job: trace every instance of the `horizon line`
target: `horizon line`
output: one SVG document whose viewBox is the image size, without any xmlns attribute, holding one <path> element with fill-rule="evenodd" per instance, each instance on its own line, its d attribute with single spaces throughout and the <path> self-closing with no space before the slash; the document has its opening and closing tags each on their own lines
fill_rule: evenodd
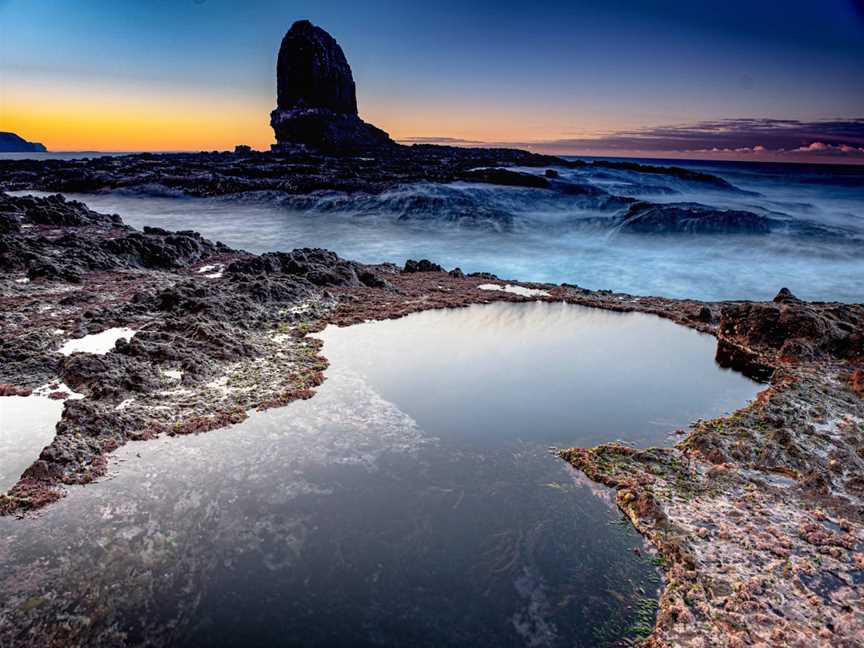
<svg viewBox="0 0 864 648">
<path fill-rule="evenodd" d="M 479 142 L 469 144 L 462 140 L 447 142 L 445 138 L 436 138 L 437 141 L 422 142 L 412 141 L 413 138 L 398 138 L 393 140 L 405 146 L 423 145 L 442 146 L 451 146 L 461 148 L 504 148 L 517 149 L 564 159 L 569 157 L 632 160 L 652 160 L 668 162 L 733 163 L 782 164 L 857 167 L 864 167 L 864 158 L 837 158 L 815 157 L 807 160 L 736 158 L 711 158 L 686 156 L 683 152 L 670 151 L 663 154 L 655 154 L 645 153 L 629 155 L 616 155 L 574 152 L 550 153 L 531 149 L 543 146 L 543 142 L 531 143 Z M 202 148 L 187 149 L 102 149 L 48 150 L 40 152 L 12 151 L 0 153 L 0 155 L 15 155 L 23 158 L 34 155 L 65 155 L 106 154 L 110 155 L 228 153 L 233 153 L 232 149 Z M 252 152 L 269 153 L 269 149 L 258 149 L 251 147 Z"/>
</svg>

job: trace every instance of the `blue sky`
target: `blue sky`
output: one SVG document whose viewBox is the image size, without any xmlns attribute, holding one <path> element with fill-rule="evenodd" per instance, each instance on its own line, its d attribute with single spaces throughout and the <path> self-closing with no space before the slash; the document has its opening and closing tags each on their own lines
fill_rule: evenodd
<svg viewBox="0 0 864 648">
<path fill-rule="evenodd" d="M 355 73 L 361 115 L 401 138 L 428 137 L 575 147 L 573 153 L 608 145 L 609 138 L 672 126 L 678 127 L 732 120 L 795 120 L 808 125 L 807 134 L 819 136 L 818 123 L 864 118 L 864 3 L 853 0 L 713 2 L 659 0 L 543 2 L 241 2 L 221 0 L 123 1 L 0 0 L 0 130 L 25 123 L 28 139 L 51 139 L 39 132 L 39 118 L 55 139 L 63 133 L 64 107 L 67 131 L 59 143 L 121 148 L 139 143 L 130 112 L 140 105 L 148 129 L 163 130 L 168 148 L 174 136 L 183 147 L 196 144 L 190 112 L 201 115 L 200 147 L 230 145 L 219 138 L 243 138 L 260 147 L 272 141 L 266 113 L 274 105 L 276 52 L 282 35 L 296 19 L 307 18 L 328 30 L 342 45 Z M 737 129 L 735 138 L 698 150 L 766 147 L 756 140 L 743 142 Z M 864 142 L 833 140 L 835 155 L 864 146 Z M 93 114 L 113 132 L 102 133 L 86 119 Z M 802 134 L 797 149 L 811 145 Z"/>
</svg>

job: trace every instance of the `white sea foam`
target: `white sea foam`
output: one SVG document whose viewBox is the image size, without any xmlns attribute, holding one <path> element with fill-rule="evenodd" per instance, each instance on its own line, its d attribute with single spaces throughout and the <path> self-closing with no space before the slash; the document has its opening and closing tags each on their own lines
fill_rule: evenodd
<svg viewBox="0 0 864 648">
<path fill-rule="evenodd" d="M 655 202 L 697 202 L 721 209 L 746 209 L 788 225 L 766 235 L 671 235 L 615 233 L 613 219 L 622 215 L 630 203 L 620 199 L 604 207 L 602 199 L 538 189 L 462 183 L 402 185 L 376 195 L 332 191 L 289 197 L 274 192 L 221 199 L 188 199 L 110 194 L 69 194 L 99 211 L 120 214 L 129 225 L 198 230 L 207 237 L 255 253 L 309 246 L 332 249 L 342 256 L 366 263 L 395 262 L 426 258 L 449 268 L 460 266 L 464 272 L 482 271 L 528 282 L 574 283 L 590 289 L 607 289 L 634 294 L 706 299 L 771 299 L 783 285 L 803 299 L 860 301 L 864 261 L 864 184 L 803 164 L 799 172 L 744 164 L 715 166 L 690 164 L 691 168 L 721 176 L 746 192 L 723 191 L 672 176 L 615 169 L 558 169 L 562 180 L 591 185 L 620 196 Z M 819 228 L 830 228 L 836 235 L 819 236 Z M 543 174 L 543 169 L 520 169 Z"/>
</svg>

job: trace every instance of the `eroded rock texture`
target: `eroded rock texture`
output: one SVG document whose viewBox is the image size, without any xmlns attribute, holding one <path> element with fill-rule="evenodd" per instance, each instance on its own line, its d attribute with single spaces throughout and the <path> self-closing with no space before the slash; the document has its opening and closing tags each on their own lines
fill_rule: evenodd
<svg viewBox="0 0 864 648">
<path fill-rule="evenodd" d="M 696 422 L 690 435 L 674 448 L 637 449 L 619 444 L 563 451 L 561 456 L 593 479 L 617 489 L 617 505 L 659 550 L 667 579 L 656 626 L 647 646 L 860 646 L 864 631 L 864 478 L 864 405 L 861 362 L 864 357 L 864 309 L 861 305 L 806 303 L 783 289 L 771 303 L 722 304 L 718 328 L 718 358 L 752 371 L 761 368 L 771 385 L 749 405 L 729 416 Z"/>
</svg>

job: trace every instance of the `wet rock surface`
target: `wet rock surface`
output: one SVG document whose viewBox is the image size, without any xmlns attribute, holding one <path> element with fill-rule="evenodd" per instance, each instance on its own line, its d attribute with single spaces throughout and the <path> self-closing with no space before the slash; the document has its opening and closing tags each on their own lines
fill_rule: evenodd
<svg viewBox="0 0 864 648">
<path fill-rule="evenodd" d="M 392 265 L 364 266 L 317 248 L 253 255 L 206 240 L 191 232 L 134 231 L 117 217 L 98 214 L 71 200 L 0 197 L 3 254 L 0 272 L 0 395 L 24 396 L 36 386 L 62 381 L 85 397 L 67 401 L 54 438 L 0 501 L 0 514 L 22 515 L 58 501 L 67 486 L 85 484 L 105 474 L 109 452 L 129 441 L 212 430 L 244 420 L 249 410 L 275 407 L 313 395 L 328 361 L 319 354 L 319 343 L 305 334 L 330 324 L 345 325 L 425 310 L 499 301 L 555 300 L 617 311 L 654 314 L 718 337 L 718 360 L 769 382 L 755 403 L 725 418 L 697 422 L 688 437 L 674 448 L 639 450 L 616 444 L 564 451 L 562 456 L 593 479 L 618 488 L 618 505 L 659 550 L 667 580 L 651 645 L 794 645 L 795 641 L 852 647 L 864 630 L 861 589 L 864 561 L 864 380 L 862 338 L 863 305 L 806 303 L 784 290 L 770 303 L 735 302 L 711 303 L 585 290 L 577 286 L 506 282 L 546 292 L 527 297 L 506 290 L 479 290 L 496 276 L 447 271 L 428 259 L 410 262 L 401 270 Z M 57 352 L 65 338 L 97 333 L 112 327 L 130 327 L 137 333 L 105 354 Z M 50 262 L 57 272 L 29 275 Z"/>
<path fill-rule="evenodd" d="M 34 190 L 83 193 L 124 191 L 156 195 L 186 195 L 198 197 L 244 195 L 305 198 L 316 192 L 343 192 L 349 195 L 367 194 L 373 196 L 409 183 L 450 183 L 459 181 L 516 187 L 534 188 L 569 195 L 578 195 L 599 199 L 614 199 L 616 209 L 637 202 L 632 198 L 615 196 L 600 188 L 581 182 L 546 176 L 545 171 L 552 167 L 601 171 L 607 167 L 616 168 L 620 163 L 598 160 L 592 162 L 576 161 L 514 149 L 492 148 L 467 148 L 417 144 L 410 146 L 396 145 L 355 155 L 311 151 L 269 152 L 147 154 L 68 160 L 0 160 L 0 190 Z M 718 177 L 674 167 L 650 167 L 650 171 L 635 172 L 677 179 L 683 178 L 697 186 L 719 191 L 737 191 Z M 520 171 L 517 167 L 543 169 L 543 176 Z"/>
<path fill-rule="evenodd" d="M 864 399 L 855 386 L 864 353 L 864 306 L 805 303 L 783 288 L 772 303 L 723 304 L 718 327 L 718 357 L 734 358 L 739 366 L 770 379 L 769 387 L 750 405 L 724 418 L 695 422 L 688 437 L 674 448 L 638 450 L 618 444 L 562 451 L 562 457 L 594 479 L 617 489 L 617 505 L 660 551 L 667 582 L 661 600 L 657 626 L 647 645 L 657 646 L 831 645 L 856 647 L 864 633 L 864 598 L 861 590 L 864 573 L 864 491 L 860 477 L 864 469 Z"/>
<path fill-rule="evenodd" d="M 848 246 L 854 238 L 843 229 L 753 207 L 730 209 L 694 202 L 662 202 L 664 192 L 675 185 L 707 197 L 746 194 L 719 177 L 687 169 L 602 160 L 570 160 L 513 149 L 493 149 L 395 144 L 352 153 L 293 146 L 263 154 L 240 146 L 236 153 L 141 154 L 73 160 L 0 160 L 0 190 L 93 193 L 115 192 L 149 196 L 221 197 L 239 202 L 270 204 L 315 215 L 342 211 L 360 215 L 394 214 L 398 221 L 442 222 L 501 231 L 513 231 L 520 219 L 519 206 L 545 200 L 584 215 L 572 221 L 573 228 L 602 229 L 627 236 L 761 236 L 777 233 L 810 240 L 821 239 Z M 0 234 L 16 226 L 0 209 Z M 505 193 L 481 191 L 483 187 L 505 188 Z M 291 109 L 312 115 L 318 108 Z M 67 213 L 69 218 L 86 218 L 86 214 Z"/>
<path fill-rule="evenodd" d="M 311 395 L 325 365 L 315 340 L 292 341 L 297 320 L 332 307 L 335 298 L 325 290 L 337 286 L 386 285 L 378 270 L 343 260 L 330 251 L 311 249 L 254 256 L 209 241 L 192 232 L 169 232 L 149 227 L 140 233 L 122 224 L 119 217 L 99 214 L 58 196 L 43 199 L 3 197 L 0 203 L 11 227 L 1 236 L 3 338 L 0 344 L 0 372 L 4 395 L 21 395 L 52 380 L 61 380 L 86 399 L 68 402 L 54 440 L 0 503 L 0 512 L 8 514 L 36 508 L 57 498 L 59 484 L 84 484 L 104 473 L 104 455 L 131 439 L 203 431 L 244 419 L 248 409 L 274 406 Z M 107 354 L 75 353 L 65 357 L 58 352 L 64 339 L 96 333 L 122 325 L 137 331 L 130 341 L 120 340 Z"/>
<path fill-rule="evenodd" d="M 658 205 L 639 201 L 630 206 L 619 227 L 620 231 L 639 233 L 670 234 L 768 234 L 771 230 L 771 219 L 743 210 L 729 210 L 717 209 L 694 203 L 677 203 Z"/>
<path fill-rule="evenodd" d="M 775 232 L 804 239 L 824 239 L 848 244 L 848 231 L 758 210 L 726 209 L 693 202 L 655 203 L 646 197 L 666 186 L 683 182 L 693 191 L 734 195 L 742 192 L 719 177 L 676 167 L 657 167 L 604 160 L 574 161 L 512 149 L 492 149 L 395 145 L 353 154 L 295 148 L 265 153 L 241 150 L 237 153 L 146 154 L 76 160 L 0 160 L 0 189 L 92 193 L 116 192 L 157 196 L 221 197 L 242 203 L 270 204 L 315 215 L 342 211 L 359 215 L 392 214 L 400 222 L 439 222 L 495 231 L 513 231 L 521 224 L 520 206 L 546 200 L 585 216 L 572 220 L 572 227 L 630 236 L 762 236 Z M 645 185 L 646 196 L 630 195 L 642 176 L 655 179 Z M 603 183 L 603 173 L 627 174 L 627 182 Z M 0 213 L 0 234 L 15 224 Z M 577 170 L 563 178 L 555 168 Z M 505 189 L 505 193 L 482 191 L 485 186 Z"/>
</svg>

